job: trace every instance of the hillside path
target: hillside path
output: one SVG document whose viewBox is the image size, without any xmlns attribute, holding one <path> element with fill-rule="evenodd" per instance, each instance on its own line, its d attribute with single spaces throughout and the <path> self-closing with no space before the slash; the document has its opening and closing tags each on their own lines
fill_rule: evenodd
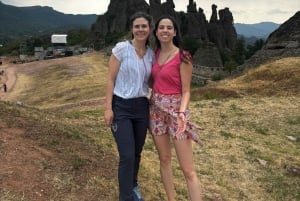
<svg viewBox="0 0 300 201">
<path fill-rule="evenodd" d="M 3 78 L 0 80 L 4 79 L 5 80 L 1 81 L 0 100 L 6 95 L 6 93 L 9 93 L 10 91 L 14 86 L 17 80 L 16 71 L 16 67 L 13 65 L 5 68 L 4 76 L 0 77 Z M 3 84 L 6 83 L 7 87 L 7 91 L 5 94 L 3 87 Z"/>
</svg>

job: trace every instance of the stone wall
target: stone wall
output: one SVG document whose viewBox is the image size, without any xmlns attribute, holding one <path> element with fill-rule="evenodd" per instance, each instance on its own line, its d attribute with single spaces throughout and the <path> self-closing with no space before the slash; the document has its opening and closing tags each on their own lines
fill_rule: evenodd
<svg viewBox="0 0 300 201">
<path fill-rule="evenodd" d="M 192 79 L 192 83 L 200 85 L 205 85 L 207 81 L 208 80 L 212 79 L 215 76 L 225 77 L 229 75 L 229 73 L 222 67 L 212 67 L 204 66 L 196 64 L 193 64 L 193 70 Z"/>
</svg>

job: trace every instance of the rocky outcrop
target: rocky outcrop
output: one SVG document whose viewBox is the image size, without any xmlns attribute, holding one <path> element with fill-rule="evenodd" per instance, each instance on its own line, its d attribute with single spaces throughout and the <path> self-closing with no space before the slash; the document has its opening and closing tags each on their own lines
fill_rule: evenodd
<svg viewBox="0 0 300 201">
<path fill-rule="evenodd" d="M 257 52 L 248 60 L 242 65 L 237 68 L 241 71 L 247 68 L 257 66 L 267 61 L 267 60 L 280 58 L 293 56 L 300 57 L 300 10 L 295 15 L 281 25 L 278 29 L 271 33 L 262 49 Z"/>
<path fill-rule="evenodd" d="M 95 33 L 96 38 L 98 37 L 105 36 L 110 33 L 121 33 L 126 32 L 130 30 L 129 23 L 130 16 L 134 14 L 135 12 L 140 11 L 149 12 L 149 5 L 143 0 L 111 0 L 107 11 L 104 15 L 100 15 L 97 20 L 92 26 L 92 32 Z"/>
<path fill-rule="evenodd" d="M 214 67 L 221 67 L 223 66 L 221 56 L 220 56 L 218 48 L 213 44 L 211 43 L 209 43 L 203 47 L 198 48 L 193 57 L 193 63 L 203 66 Z"/>
<path fill-rule="evenodd" d="M 268 39 L 267 38 L 267 43 L 264 47 L 263 49 L 265 50 L 280 49 L 290 50 L 293 52 L 294 50 L 296 54 L 300 52 L 296 50 L 300 48 L 300 11 L 298 11 L 294 16 L 284 23 L 276 30 L 272 33 L 270 35 Z"/>
<path fill-rule="evenodd" d="M 150 5 L 149 12 L 153 16 L 154 20 L 158 19 L 160 16 L 162 12 L 161 4 L 161 0 L 149 0 Z"/>
<path fill-rule="evenodd" d="M 220 23 L 218 19 L 217 10 L 217 6 L 213 4 L 212 7 L 212 13 L 208 26 L 208 31 L 209 41 L 213 42 L 218 47 L 224 47 L 225 42 L 224 37 L 225 36 L 224 31 L 220 25 Z"/>
<path fill-rule="evenodd" d="M 173 0 L 168 0 L 162 4 L 160 0 L 149 0 L 149 6 L 145 0 L 111 0 L 107 11 L 104 15 L 100 15 L 92 27 L 92 37 L 94 41 L 100 40 L 109 34 L 114 33 L 122 33 L 130 30 L 129 25 L 129 19 L 131 15 L 137 11 L 145 11 L 153 16 L 154 20 L 158 19 L 161 15 L 166 14 L 174 16 L 182 30 L 183 35 L 193 38 L 198 41 L 214 43 L 219 49 L 228 49 L 232 50 L 237 39 L 236 33 L 233 24 L 233 18 L 231 13 L 227 7 L 219 12 L 220 18 L 218 20 L 217 6 L 213 5 L 212 15 L 209 24 L 204 14 L 203 9 L 199 8 L 197 11 L 197 5 L 193 0 L 189 0 L 189 4 L 187 6 L 187 13 L 179 12 L 181 13 L 175 12 L 175 5 Z"/>
<path fill-rule="evenodd" d="M 195 3 L 191 5 L 188 5 L 187 20 L 187 32 L 186 34 L 193 38 L 197 38 L 202 40 L 203 41 L 207 41 L 209 40 L 207 28 L 208 27 L 208 23 L 206 19 L 206 17 L 203 12 L 203 9 L 199 8 L 199 10 L 197 13 L 196 7 L 196 3 Z M 191 0 L 190 3 L 192 2 Z"/>
<path fill-rule="evenodd" d="M 234 49 L 237 41 L 237 33 L 234 27 L 234 20 L 232 14 L 229 9 L 230 8 L 224 8 L 219 11 L 219 21 L 223 31 L 224 31 L 224 43 L 222 47 L 223 47 L 227 48 L 231 50 Z"/>
<path fill-rule="evenodd" d="M 174 0 L 167 0 L 166 2 L 162 3 L 161 4 L 161 0 L 149 0 L 149 5 L 150 3 L 149 10 L 149 15 L 150 13 L 153 17 L 154 21 L 156 21 L 161 15 L 166 14 L 173 16 L 180 22 L 178 12 L 177 14 L 175 10 L 175 5 L 173 1 Z"/>
<path fill-rule="evenodd" d="M 217 45 L 218 48 L 222 49 L 227 48 L 231 50 L 234 49 L 235 45 L 237 41 L 237 34 L 235 28 L 234 29 L 233 18 L 232 14 L 229 9 L 230 8 L 226 8 L 219 11 L 219 20 L 218 17 L 217 10 L 217 6 L 213 4 L 212 7 L 212 13 L 208 26 L 208 32 L 209 40 Z"/>
</svg>

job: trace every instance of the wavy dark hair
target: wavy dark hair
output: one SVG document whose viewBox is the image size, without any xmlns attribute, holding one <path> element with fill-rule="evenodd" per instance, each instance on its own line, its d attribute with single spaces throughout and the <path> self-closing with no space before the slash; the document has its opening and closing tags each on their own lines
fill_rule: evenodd
<svg viewBox="0 0 300 201">
<path fill-rule="evenodd" d="M 157 35 L 156 37 L 156 32 L 158 28 L 160 21 L 164 19 L 168 19 L 172 22 L 176 35 L 173 39 L 173 44 L 177 47 L 178 47 L 180 52 L 180 56 L 183 62 L 187 63 L 191 62 L 192 58 L 189 52 L 183 50 L 182 45 L 182 39 L 181 34 L 178 23 L 177 22 L 175 18 L 169 15 L 163 15 L 157 20 L 154 26 L 153 34 L 155 39 L 155 48 L 160 49 L 161 47 L 160 40 L 159 42 Z"/>
<path fill-rule="evenodd" d="M 150 30 L 152 27 L 153 20 L 152 16 L 144 12 L 139 11 L 135 13 L 130 17 L 130 28 L 132 31 L 133 27 L 133 23 L 135 19 L 139 18 L 143 18 L 147 20 Z M 146 45 L 150 45 L 149 44 L 150 39 L 149 41 L 150 34 L 146 42 Z M 134 36 L 133 35 L 132 33 L 132 40 Z"/>
</svg>

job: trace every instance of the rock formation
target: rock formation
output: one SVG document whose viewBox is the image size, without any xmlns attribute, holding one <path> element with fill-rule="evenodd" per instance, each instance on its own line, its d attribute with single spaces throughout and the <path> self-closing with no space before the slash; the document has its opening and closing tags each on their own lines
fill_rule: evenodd
<svg viewBox="0 0 300 201">
<path fill-rule="evenodd" d="M 187 31 L 185 34 L 193 38 L 198 38 L 202 40 L 203 41 L 208 41 L 209 38 L 208 35 L 207 29 L 208 23 L 201 7 L 197 13 L 196 4 L 196 3 L 191 0 L 190 0 L 189 4 L 187 7 Z"/>
<path fill-rule="evenodd" d="M 234 27 L 234 22 L 232 14 L 229 9 L 230 8 L 224 8 L 226 9 L 221 9 L 219 12 L 219 17 L 220 17 L 219 21 L 221 25 L 224 32 L 224 41 L 226 43 L 221 46 L 231 50 L 234 49 L 237 41 L 237 35 L 236 31 Z"/>
<path fill-rule="evenodd" d="M 115 33 L 122 33 L 130 30 L 129 27 L 129 23 L 128 23 L 131 15 L 135 13 L 136 11 L 140 11 L 149 12 L 149 5 L 143 0 L 111 0 L 107 11 L 104 15 L 100 15 L 97 20 L 92 26 L 92 32 L 95 33 L 96 37 L 102 37 L 108 35 L 106 34 Z"/>
<path fill-rule="evenodd" d="M 273 58 L 273 59 L 293 56 L 300 57 L 300 11 L 298 11 L 289 19 L 285 22 L 276 30 L 270 34 L 265 44 L 262 49 L 255 53 L 250 59 L 246 61 L 243 65 L 239 66 L 239 70 L 240 70 L 261 64 L 266 61 Z"/>
<path fill-rule="evenodd" d="M 295 55 L 299 56 L 300 40 L 300 11 L 299 11 L 287 21 L 281 25 L 278 29 L 271 33 L 268 39 L 267 38 L 267 43 L 263 49 L 266 50 L 278 49 L 279 50 L 289 50 L 282 53 L 287 54 L 289 53 L 287 52 L 291 52 L 292 55 L 296 54 Z"/>
<path fill-rule="evenodd" d="M 129 19 L 132 14 L 137 11 L 144 11 L 152 15 L 155 20 L 163 14 L 167 14 L 175 17 L 181 28 L 183 36 L 187 36 L 203 42 L 210 42 L 216 45 L 220 49 L 228 49 L 233 50 L 237 37 L 233 24 L 233 18 L 231 13 L 228 8 L 219 11 L 220 19 L 218 19 L 217 6 L 213 4 L 212 11 L 212 15 L 209 23 L 208 23 L 201 7 L 197 12 L 197 5 L 193 0 L 189 0 L 189 4 L 187 6 L 187 13 L 179 13 L 175 11 L 175 5 L 173 0 L 168 0 L 162 4 L 160 0 L 149 0 L 149 6 L 145 0 L 111 0 L 107 11 L 104 15 L 100 15 L 92 27 L 92 37 L 94 41 L 100 40 L 109 34 L 114 33 L 123 33 L 129 31 Z"/>
<path fill-rule="evenodd" d="M 179 19 L 179 15 L 175 10 L 175 5 L 173 1 L 174 0 L 168 0 L 162 4 L 160 0 L 149 0 L 149 13 L 152 17 L 153 16 L 154 21 L 156 21 L 160 16 L 164 15 L 164 14 L 173 16 L 177 21 L 180 25 L 181 24 L 180 17 Z"/>
<path fill-rule="evenodd" d="M 208 32 L 209 40 L 217 45 L 217 47 L 221 48 L 227 48 L 231 50 L 234 48 L 237 40 L 237 35 L 233 22 L 233 18 L 232 14 L 229 10 L 229 8 L 226 8 L 219 11 L 219 17 L 220 19 L 218 20 L 217 10 L 217 6 L 213 4 L 212 7 L 212 13 L 208 26 Z"/>
</svg>

